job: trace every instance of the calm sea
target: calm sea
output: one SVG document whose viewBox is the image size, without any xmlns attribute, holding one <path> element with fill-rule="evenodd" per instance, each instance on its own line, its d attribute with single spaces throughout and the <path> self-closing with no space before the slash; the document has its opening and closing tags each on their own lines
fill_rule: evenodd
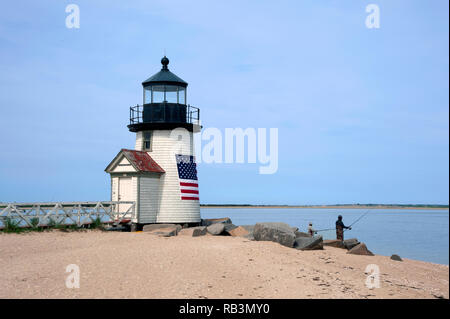
<svg viewBox="0 0 450 319">
<path fill-rule="evenodd" d="M 370 250 L 376 254 L 388 256 L 395 254 L 407 258 L 449 265 L 449 210 L 417 210 L 373 209 L 355 224 L 350 231 L 345 232 L 345 238 L 355 237 L 366 244 Z M 202 218 L 209 218 L 230 217 L 235 225 L 254 224 L 258 222 L 284 222 L 293 226 L 299 227 L 301 231 L 306 231 L 309 222 L 313 223 L 314 228 L 318 230 L 333 228 L 338 215 L 342 215 L 344 222 L 347 226 L 351 224 L 367 211 L 367 209 L 321 209 L 277 208 L 201 208 Z M 335 230 L 319 232 L 325 239 L 335 238 Z"/>
</svg>

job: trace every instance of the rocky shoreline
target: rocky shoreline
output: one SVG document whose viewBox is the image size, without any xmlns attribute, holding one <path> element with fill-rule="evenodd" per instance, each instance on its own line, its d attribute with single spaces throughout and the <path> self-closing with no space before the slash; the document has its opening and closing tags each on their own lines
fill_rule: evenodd
<svg viewBox="0 0 450 319">
<path fill-rule="evenodd" d="M 247 225 L 237 226 L 233 224 L 230 218 L 226 218 L 208 219 L 202 219 L 201 226 L 188 227 L 188 224 L 184 227 L 177 224 L 152 224 L 143 226 L 143 232 L 163 237 L 182 236 L 189 236 L 194 237 L 210 235 L 213 236 L 224 236 L 243 237 L 251 240 L 276 242 L 284 246 L 301 250 L 322 250 L 324 246 L 331 246 L 333 247 L 347 249 L 349 254 L 375 256 L 366 246 L 355 238 L 348 239 L 343 241 L 335 240 L 323 240 L 322 236 L 312 235 L 299 231 L 298 227 L 293 227 L 285 223 L 279 222 L 271 222 L 257 223 L 254 225 Z M 397 260 L 401 261 L 400 256 Z"/>
</svg>

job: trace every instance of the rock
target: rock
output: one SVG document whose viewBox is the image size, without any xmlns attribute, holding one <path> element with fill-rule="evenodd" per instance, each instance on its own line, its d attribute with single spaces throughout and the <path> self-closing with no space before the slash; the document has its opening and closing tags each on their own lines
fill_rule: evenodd
<svg viewBox="0 0 450 319">
<path fill-rule="evenodd" d="M 403 261 L 402 258 L 398 255 L 394 254 L 389 258 L 392 260 L 399 261 Z"/>
<path fill-rule="evenodd" d="M 189 236 L 194 237 L 203 236 L 207 234 L 207 232 L 206 227 L 202 226 L 197 226 L 199 227 L 194 227 L 186 228 L 182 229 L 179 233 L 180 236 Z"/>
<path fill-rule="evenodd" d="M 216 223 L 211 225 L 206 228 L 208 233 L 215 236 L 220 235 L 225 231 L 225 225 L 222 223 Z"/>
<path fill-rule="evenodd" d="M 271 241 L 280 243 L 282 245 L 289 247 L 293 247 L 296 238 L 294 232 L 291 227 L 287 224 L 283 223 L 271 222 L 265 223 L 257 223 L 254 228 L 253 232 L 253 236 L 255 240 L 260 241 Z"/>
<path fill-rule="evenodd" d="M 206 227 L 203 227 L 199 226 L 201 227 L 196 227 L 193 232 L 192 235 L 193 237 L 202 236 L 207 234 L 207 230 Z"/>
<path fill-rule="evenodd" d="M 230 218 L 226 217 L 227 218 L 209 219 L 202 219 L 201 224 L 203 226 L 208 226 L 213 224 L 218 223 L 232 224 L 232 222 Z"/>
<path fill-rule="evenodd" d="M 144 225 L 142 231 L 145 232 L 151 232 L 160 229 L 169 228 L 173 228 L 174 226 L 177 230 L 177 232 L 183 228 L 179 225 L 173 224 L 146 224 L 148 225 Z"/>
<path fill-rule="evenodd" d="M 291 229 L 295 232 L 299 231 L 299 228 L 297 227 L 291 227 Z"/>
<path fill-rule="evenodd" d="M 351 238 L 353 239 L 348 239 L 343 241 L 343 244 L 345 248 L 349 250 L 356 246 L 360 243 L 356 238 Z"/>
<path fill-rule="evenodd" d="M 177 236 L 178 232 L 179 229 L 176 227 L 164 227 L 166 228 L 161 228 L 152 230 L 150 231 L 146 231 L 146 233 L 153 235 L 157 235 L 160 237 L 168 237 Z"/>
<path fill-rule="evenodd" d="M 299 232 L 301 231 L 295 231 L 296 238 L 307 237 L 312 237 L 309 233 Z"/>
<path fill-rule="evenodd" d="M 240 226 L 237 227 L 232 229 L 226 232 L 230 235 L 234 237 L 246 237 L 250 234 L 249 233 L 244 227 Z"/>
<path fill-rule="evenodd" d="M 370 251 L 369 251 L 364 243 L 359 243 L 359 244 L 355 246 L 346 253 L 348 254 L 363 255 L 370 256 L 374 256 L 374 254 Z"/>
<path fill-rule="evenodd" d="M 338 240 L 324 240 L 323 243 L 324 246 L 329 246 L 339 248 L 345 248 L 345 247 L 342 241 Z"/>
<path fill-rule="evenodd" d="M 306 237 L 300 237 L 296 238 L 294 245 L 294 248 L 301 250 L 316 250 L 323 249 L 323 240 L 322 236 L 318 235 L 320 236 Z"/>
<path fill-rule="evenodd" d="M 225 228 L 224 230 L 226 233 L 230 233 L 228 232 L 230 231 L 238 227 L 239 226 L 237 226 L 233 224 L 226 223 L 224 224 Z"/>
</svg>

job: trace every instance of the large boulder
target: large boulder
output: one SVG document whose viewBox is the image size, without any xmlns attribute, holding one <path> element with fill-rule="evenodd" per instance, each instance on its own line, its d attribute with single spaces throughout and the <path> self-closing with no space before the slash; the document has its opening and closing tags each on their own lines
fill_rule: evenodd
<svg viewBox="0 0 450 319">
<path fill-rule="evenodd" d="M 320 236 L 306 237 L 300 237 L 296 238 L 294 245 L 294 248 L 301 250 L 318 250 L 323 249 L 323 240 L 322 236 L 318 235 Z"/>
<path fill-rule="evenodd" d="M 344 247 L 349 250 L 361 243 L 356 238 L 352 238 L 350 239 L 344 240 L 343 243 Z"/>
<path fill-rule="evenodd" d="M 149 224 L 143 226 L 143 232 L 153 232 L 161 230 L 161 231 L 167 228 L 175 228 L 176 230 L 176 234 L 183 228 L 179 225 L 175 224 Z"/>
<path fill-rule="evenodd" d="M 324 240 L 323 243 L 324 246 L 329 246 L 339 248 L 345 248 L 345 247 L 342 241 L 338 240 Z"/>
<path fill-rule="evenodd" d="M 253 232 L 253 236 L 255 240 L 260 241 L 271 241 L 280 243 L 282 245 L 289 247 L 293 247 L 295 242 L 296 237 L 294 232 L 292 228 L 288 224 L 276 222 L 269 222 L 265 223 L 257 223 L 254 228 Z"/>
<path fill-rule="evenodd" d="M 225 231 L 225 225 L 222 223 L 216 223 L 211 225 L 206 228 L 208 233 L 215 236 L 220 235 Z"/>
<path fill-rule="evenodd" d="M 226 231 L 230 236 L 237 237 L 246 237 L 250 234 L 249 233 L 244 227 L 240 226 L 237 227 L 227 231 L 226 229 Z"/>
<path fill-rule="evenodd" d="M 230 218 L 226 217 L 225 218 L 207 219 L 202 219 L 201 224 L 203 226 L 208 226 L 217 223 L 232 224 L 232 222 Z"/>
<path fill-rule="evenodd" d="M 368 249 L 364 243 L 359 243 L 359 244 L 355 246 L 346 253 L 348 254 L 363 255 L 370 256 L 374 256 L 374 254 L 370 251 Z"/>
<path fill-rule="evenodd" d="M 181 230 L 180 230 L 178 235 L 183 236 L 187 236 L 194 237 L 203 236 L 207 234 L 207 232 L 206 227 L 202 226 L 197 226 L 199 227 L 195 227 L 185 228 Z"/>
</svg>

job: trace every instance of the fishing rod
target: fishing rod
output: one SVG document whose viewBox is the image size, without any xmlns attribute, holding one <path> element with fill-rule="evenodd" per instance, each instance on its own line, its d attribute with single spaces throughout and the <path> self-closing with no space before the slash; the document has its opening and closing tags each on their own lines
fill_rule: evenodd
<svg viewBox="0 0 450 319">
<path fill-rule="evenodd" d="M 369 209 L 358 218 L 349 226 L 347 227 L 351 227 L 359 221 L 370 212 L 371 209 Z M 327 229 L 315 230 L 315 232 L 321 232 L 326 231 L 335 230 L 335 228 L 331 228 Z M 346 228 L 344 231 L 347 230 Z"/>
<path fill-rule="evenodd" d="M 359 221 L 370 212 L 371 209 L 369 209 L 364 213 L 350 225 L 347 227 L 351 227 L 350 228 Z M 345 232 L 348 229 L 344 229 Z"/>
<path fill-rule="evenodd" d="M 326 231 L 335 230 L 335 228 L 329 228 L 331 229 L 327 229 L 315 230 L 315 232 L 321 232 Z"/>
</svg>

